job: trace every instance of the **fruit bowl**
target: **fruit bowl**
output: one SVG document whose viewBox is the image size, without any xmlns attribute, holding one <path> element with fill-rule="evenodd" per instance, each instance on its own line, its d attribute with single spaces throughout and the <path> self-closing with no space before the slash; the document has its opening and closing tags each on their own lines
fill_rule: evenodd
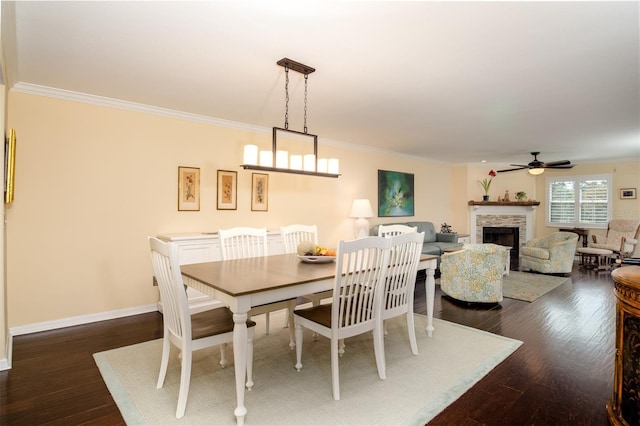
<svg viewBox="0 0 640 426">
<path fill-rule="evenodd" d="M 304 256 L 298 255 L 298 257 L 302 262 L 309 263 L 327 263 L 335 261 L 336 257 L 336 256 L 313 255 L 309 256 Z"/>
</svg>

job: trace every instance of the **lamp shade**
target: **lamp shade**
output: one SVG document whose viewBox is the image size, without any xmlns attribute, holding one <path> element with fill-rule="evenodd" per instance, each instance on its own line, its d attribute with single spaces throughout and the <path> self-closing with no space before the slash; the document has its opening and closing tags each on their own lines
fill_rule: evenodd
<svg viewBox="0 0 640 426">
<path fill-rule="evenodd" d="M 355 199 L 353 202 L 350 213 L 349 212 L 349 217 L 356 218 L 368 218 L 373 217 L 373 211 L 370 203 L 368 199 Z"/>
</svg>

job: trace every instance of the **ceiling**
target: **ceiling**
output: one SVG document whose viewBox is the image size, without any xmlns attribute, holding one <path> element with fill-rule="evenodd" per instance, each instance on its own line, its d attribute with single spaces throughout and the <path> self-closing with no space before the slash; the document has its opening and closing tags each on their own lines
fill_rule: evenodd
<svg viewBox="0 0 640 426">
<path fill-rule="evenodd" d="M 532 151 L 540 151 L 539 160 L 547 162 L 568 159 L 577 164 L 624 159 L 640 159 L 640 15 L 638 2 L 421 2 L 347 1 L 325 2 L 296 1 L 126 2 L 25 2 L 2 2 L 6 83 L 15 90 L 29 91 L 42 86 L 163 108 L 265 129 L 284 126 L 284 69 L 275 63 L 286 57 L 317 69 L 308 78 L 308 129 L 323 143 L 358 145 L 455 164 L 475 164 L 485 160 L 491 164 L 529 163 Z M 304 82 L 301 73 L 290 72 L 289 129 L 303 131 Z"/>
</svg>

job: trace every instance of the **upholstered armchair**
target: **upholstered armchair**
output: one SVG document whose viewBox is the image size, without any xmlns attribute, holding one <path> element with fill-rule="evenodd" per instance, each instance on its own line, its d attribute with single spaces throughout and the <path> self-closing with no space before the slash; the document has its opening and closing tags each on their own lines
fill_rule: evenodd
<svg viewBox="0 0 640 426">
<path fill-rule="evenodd" d="M 520 269 L 527 269 L 544 273 L 570 273 L 572 269 L 576 248 L 578 238 L 578 234 L 567 232 L 556 232 L 546 236 L 528 241 L 525 246 L 520 247 Z"/>
<path fill-rule="evenodd" d="M 507 249 L 503 246 L 492 244 L 465 244 L 461 250 L 442 254 L 440 268 L 440 285 L 442 292 L 455 299 L 468 302 L 496 303 L 503 300 L 502 292 L 503 276 L 505 272 L 505 267 L 507 260 Z"/>
<path fill-rule="evenodd" d="M 636 220 L 622 219 L 614 219 L 609 222 L 607 232 L 605 238 L 592 234 L 592 242 L 589 247 L 611 250 L 621 258 L 631 257 L 638 242 L 640 231 L 640 221 Z"/>
</svg>

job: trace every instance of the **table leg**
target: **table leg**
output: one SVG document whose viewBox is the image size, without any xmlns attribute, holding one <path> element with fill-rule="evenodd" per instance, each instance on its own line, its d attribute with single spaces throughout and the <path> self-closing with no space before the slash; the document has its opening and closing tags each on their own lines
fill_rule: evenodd
<svg viewBox="0 0 640 426">
<path fill-rule="evenodd" d="M 425 271 L 426 272 L 425 287 L 426 298 L 427 316 L 427 325 L 426 329 L 428 337 L 432 337 L 434 329 L 433 324 L 434 298 L 435 300 L 435 275 L 436 261 L 433 261 L 432 264 L 427 267 Z"/>
<path fill-rule="evenodd" d="M 234 363 L 236 384 L 237 402 L 237 406 L 234 412 L 238 426 L 243 426 L 245 417 L 247 410 L 244 404 L 247 356 L 247 340 L 248 338 L 246 320 L 247 322 L 247 312 L 243 313 L 234 313 L 233 316 L 234 323 L 233 340 Z"/>
</svg>

